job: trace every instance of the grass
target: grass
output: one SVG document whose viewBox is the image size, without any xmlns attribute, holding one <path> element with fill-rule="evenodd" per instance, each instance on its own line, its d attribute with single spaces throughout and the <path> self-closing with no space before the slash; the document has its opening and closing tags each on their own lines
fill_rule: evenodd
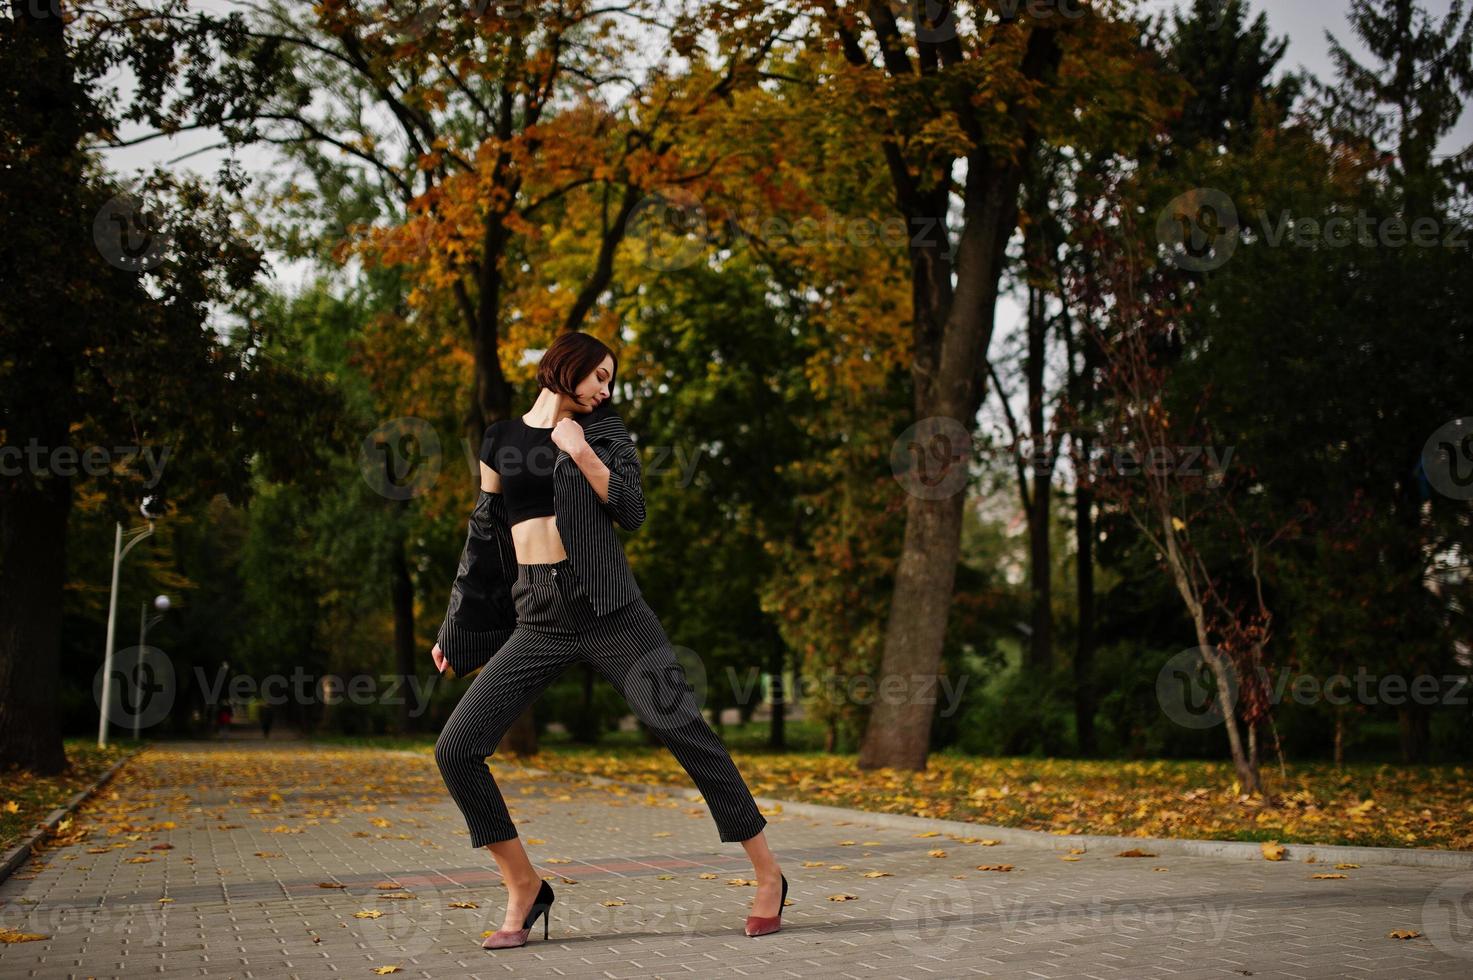
<svg viewBox="0 0 1473 980">
<path fill-rule="evenodd" d="M 99 749 L 95 739 L 74 738 L 63 740 L 64 750 L 72 768 L 59 775 L 42 777 L 15 770 L 0 773 L 0 852 L 7 851 L 25 839 L 50 812 L 69 801 L 75 794 L 90 785 L 118 759 L 130 753 L 137 745 L 130 739 L 114 741 L 105 749 Z"/>
</svg>

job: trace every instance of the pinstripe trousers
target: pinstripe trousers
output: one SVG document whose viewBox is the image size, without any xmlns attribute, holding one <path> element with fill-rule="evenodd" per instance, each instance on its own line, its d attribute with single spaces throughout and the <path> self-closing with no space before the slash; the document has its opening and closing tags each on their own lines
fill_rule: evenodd
<svg viewBox="0 0 1473 980">
<path fill-rule="evenodd" d="M 642 596 L 603 616 L 597 615 L 568 558 L 551 564 L 518 564 L 518 576 L 511 590 L 518 616 L 515 631 L 481 669 L 453 711 L 436 742 L 435 757 L 451 795 L 467 822 L 472 846 L 478 848 L 518 836 L 502 795 L 485 761 L 523 710 L 574 662 L 585 661 L 613 684 L 639 717 L 673 753 L 704 797 L 723 842 L 744 841 L 758 834 L 767 823 L 724 745 L 703 717 L 661 624 Z"/>
</svg>

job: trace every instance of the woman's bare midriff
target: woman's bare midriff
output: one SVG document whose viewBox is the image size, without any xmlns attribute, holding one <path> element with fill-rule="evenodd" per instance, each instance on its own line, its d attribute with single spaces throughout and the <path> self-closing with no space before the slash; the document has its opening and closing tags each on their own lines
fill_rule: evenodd
<svg viewBox="0 0 1473 980">
<path fill-rule="evenodd" d="M 518 563 L 523 564 L 552 564 L 568 557 L 557 529 L 555 515 L 528 518 L 512 525 L 510 529 Z M 480 467 L 482 490 L 489 493 L 500 493 L 502 488 L 499 474 L 482 460 Z"/>
<path fill-rule="evenodd" d="M 567 557 L 566 552 L 557 529 L 555 516 L 528 518 L 512 526 L 511 531 L 518 562 L 524 564 L 548 564 L 560 561 Z"/>
</svg>

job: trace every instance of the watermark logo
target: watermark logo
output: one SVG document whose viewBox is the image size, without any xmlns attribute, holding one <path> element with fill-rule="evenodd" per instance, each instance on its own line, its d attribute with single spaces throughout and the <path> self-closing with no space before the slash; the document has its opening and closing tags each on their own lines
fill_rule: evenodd
<svg viewBox="0 0 1473 980">
<path fill-rule="evenodd" d="M 399 885 L 396 889 L 377 888 L 362 896 L 355 910 L 345 921 L 363 945 L 373 950 L 376 959 L 391 961 L 416 958 L 430 953 L 439 941 L 444 925 L 443 917 L 448 904 L 439 890 L 419 876 L 393 877 L 389 883 Z"/>
<path fill-rule="evenodd" d="M 1438 492 L 1450 498 L 1460 500 L 1473 500 L 1473 418 L 1465 417 L 1452 420 L 1438 428 L 1427 441 L 1422 452 L 1422 466 L 1428 482 Z"/>
<path fill-rule="evenodd" d="M 161 722 L 167 717 L 174 703 L 177 688 L 175 672 L 171 659 L 159 649 L 151 646 L 135 646 L 115 651 L 109 701 L 104 712 L 108 722 L 124 728 L 148 728 Z M 93 680 L 93 702 L 103 709 L 103 694 L 106 665 L 98 667 Z"/>
<path fill-rule="evenodd" d="M 672 271 L 688 267 L 699 261 L 706 249 L 709 238 L 709 225 L 704 206 L 694 194 L 681 187 L 646 195 L 635 207 L 625 222 L 626 238 L 637 247 L 640 263 L 647 268 L 658 271 Z"/>
<path fill-rule="evenodd" d="M 1239 215 L 1233 200 L 1224 192 L 1209 188 L 1195 188 L 1173 199 L 1159 214 L 1157 224 L 1157 240 L 1167 251 L 1168 260 L 1182 269 L 1199 272 L 1215 270 L 1228 262 L 1236 250 L 1240 239 Z"/>
<path fill-rule="evenodd" d="M 132 191 L 123 191 L 106 202 L 99 210 L 93 221 L 93 240 L 100 253 L 108 263 L 124 271 L 141 272 L 152 270 L 162 264 L 172 237 L 153 212 L 146 207 L 142 198 Z"/>
<path fill-rule="evenodd" d="M 1165 714 L 1174 722 L 1188 729 L 1206 729 L 1221 724 L 1225 717 L 1216 679 L 1207 658 L 1222 656 L 1210 647 L 1195 647 L 1176 654 L 1167 661 L 1158 673 L 1156 684 L 1157 700 Z M 1236 704 L 1237 684 L 1235 675 L 1228 670 L 1228 711 Z"/>
<path fill-rule="evenodd" d="M 1437 949 L 1449 955 L 1464 959 L 1473 959 L 1473 874 L 1465 873 L 1446 879 L 1427 896 L 1422 909 L 1423 931 Z"/>
<path fill-rule="evenodd" d="M 968 464 L 973 452 L 972 435 L 961 422 L 949 416 L 931 416 L 908 426 L 893 443 L 890 456 L 893 475 L 908 493 L 923 499 L 935 500 L 949 497 L 963 490 L 969 481 Z"/>
<path fill-rule="evenodd" d="M 378 494 L 392 500 L 406 500 L 429 491 L 438 478 L 442 460 L 440 441 L 434 427 L 425 420 L 413 417 L 391 419 L 377 427 L 362 440 L 358 460 L 359 467 L 366 482 Z"/>
<path fill-rule="evenodd" d="M 891 939 L 896 945 L 928 960 L 943 960 L 959 946 L 976 926 L 974 900 L 971 891 L 963 880 L 920 877 L 906 882 L 891 901 L 888 916 Z"/>
<path fill-rule="evenodd" d="M 625 674 L 622 693 L 641 720 L 650 727 L 659 730 L 672 730 L 702 719 L 702 710 L 707 700 L 708 684 L 705 666 L 699 655 L 689 648 L 664 642 L 641 655 Z"/>
</svg>

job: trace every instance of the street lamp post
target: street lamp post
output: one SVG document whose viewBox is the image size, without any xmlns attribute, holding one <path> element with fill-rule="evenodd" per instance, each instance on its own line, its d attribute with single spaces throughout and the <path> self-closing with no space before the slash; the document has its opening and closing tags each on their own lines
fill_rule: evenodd
<svg viewBox="0 0 1473 980">
<path fill-rule="evenodd" d="M 122 559 L 134 546 L 154 532 L 155 525 L 148 505 L 153 498 L 149 497 L 141 503 L 140 510 L 148 522 L 147 528 L 135 528 L 128 533 L 134 535 L 124 548 L 123 543 L 123 530 L 121 522 L 115 523 L 115 542 L 111 583 L 98 734 L 98 748 L 105 748 L 107 744 L 108 717 L 111 700 L 119 572 Z"/>
<path fill-rule="evenodd" d="M 171 602 L 168 596 L 158 594 L 153 601 L 153 606 L 161 612 L 150 620 L 147 615 L 149 605 L 146 601 L 141 604 L 139 641 L 135 663 L 136 685 L 140 691 L 142 687 L 142 669 L 147 629 L 164 619 L 163 614 L 170 608 Z M 133 736 L 136 742 L 140 737 L 141 718 L 143 713 L 141 704 L 136 706 L 134 712 Z"/>
</svg>

